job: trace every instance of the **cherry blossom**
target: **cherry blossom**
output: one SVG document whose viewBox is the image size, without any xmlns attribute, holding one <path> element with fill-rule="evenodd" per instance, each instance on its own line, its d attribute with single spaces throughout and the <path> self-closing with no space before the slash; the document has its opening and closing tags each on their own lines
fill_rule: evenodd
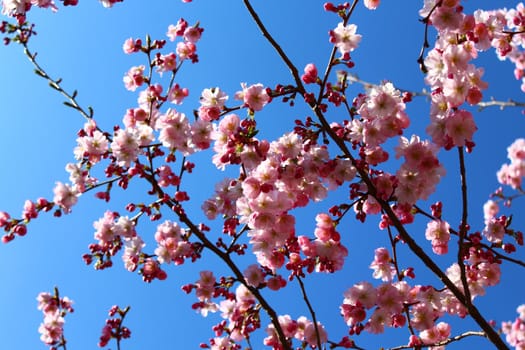
<svg viewBox="0 0 525 350">
<path fill-rule="evenodd" d="M 330 42 L 334 44 L 338 49 L 343 56 L 348 54 L 357 48 L 361 40 L 361 34 L 356 34 L 357 28 L 356 24 L 349 24 L 345 25 L 344 23 L 340 22 L 334 30 L 330 31 Z"/>
</svg>

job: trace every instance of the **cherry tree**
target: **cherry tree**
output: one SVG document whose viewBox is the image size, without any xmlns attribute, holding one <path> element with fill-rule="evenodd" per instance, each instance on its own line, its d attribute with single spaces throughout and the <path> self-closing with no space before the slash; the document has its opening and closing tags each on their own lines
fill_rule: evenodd
<svg viewBox="0 0 525 350">
<path fill-rule="evenodd" d="M 33 222 L 46 212 L 61 219 L 77 215 L 76 209 L 88 195 L 108 204 L 90 228 L 77 228 L 88 235 L 94 230 L 93 240 L 79 256 L 96 270 L 124 268 L 151 286 L 167 282 L 183 264 L 200 266 L 191 279 L 173 281 L 194 300 L 189 307 L 212 321 L 210 333 L 194 342 L 214 350 L 247 348 L 298 349 L 370 348 L 368 333 L 388 349 L 463 347 L 482 337 L 484 347 L 525 349 L 525 305 L 515 304 L 516 313 L 495 321 L 490 310 L 479 308 L 480 299 L 499 304 L 502 295 L 490 292 L 510 273 L 508 287 L 520 292 L 523 266 L 523 234 L 518 228 L 525 160 L 525 140 L 519 137 L 504 149 L 491 149 L 491 140 L 476 137 L 487 124 L 480 120 L 511 109 L 519 115 L 525 103 L 491 98 L 486 92 L 491 84 L 478 56 L 488 55 L 511 64 L 525 92 L 525 7 L 520 3 L 508 9 L 470 9 L 459 0 L 426 0 L 419 5 L 419 47 L 413 61 L 426 88 L 413 90 L 389 80 L 370 81 L 360 75 L 360 63 L 354 59 L 368 38 L 360 32 L 359 18 L 381 10 L 380 1 L 318 4 L 318 12 L 331 17 L 331 28 L 325 35 L 326 63 L 291 57 L 250 0 L 242 0 L 244 9 L 262 38 L 288 73 L 277 83 L 239 81 L 234 91 L 213 83 L 196 91 L 188 88 L 186 69 L 198 75 L 201 47 L 207 34 L 207 23 L 181 18 L 166 26 L 164 37 L 132 36 L 122 43 L 123 55 L 133 56 L 136 63 L 126 68 L 122 85 L 134 97 L 119 120 L 103 121 L 53 72 L 49 72 L 31 46 L 44 34 L 30 21 L 36 7 L 57 11 L 60 7 L 51 0 L 3 0 L 1 31 L 8 46 L 19 45 L 35 71 L 83 119 L 70 161 L 66 166 L 68 181 L 57 181 L 50 196 L 25 201 L 21 215 L 0 211 L 3 242 L 13 245 L 20 240 L 31 240 Z M 42 291 L 37 298 L 43 317 L 39 330 L 42 342 L 51 349 L 71 348 L 65 323 L 76 306 L 57 286 L 50 292 Z M 141 329 L 130 329 L 126 322 L 134 306 L 112 306 L 97 343 L 102 348 L 113 342 L 118 349 L 133 346 L 123 342 Z M 469 172 L 470 160 L 480 148 L 509 156 L 497 173 Z M 373 236 L 374 248 L 363 265 L 349 263 L 350 256 L 367 245 L 354 237 L 361 226 L 360 240 Z M 333 283 L 346 285 L 334 309 L 324 310 L 323 290 Z M 474 177 L 492 177 L 501 184 L 475 201 Z M 411 115 L 412 104 L 425 104 L 427 117 Z M 108 9 L 123 0 L 99 1 Z M 77 6 L 78 1 L 63 0 L 62 6 Z M 300 305 L 300 315 L 287 311 Z M 380 52 L 387 65 L 389 53 Z M 493 68 L 511 77 L 506 69 Z M 358 274 L 357 265 L 368 270 Z"/>
</svg>

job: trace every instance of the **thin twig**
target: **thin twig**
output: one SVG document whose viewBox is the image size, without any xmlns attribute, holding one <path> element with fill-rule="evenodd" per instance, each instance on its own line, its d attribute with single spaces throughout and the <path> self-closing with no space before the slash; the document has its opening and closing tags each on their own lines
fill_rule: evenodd
<svg viewBox="0 0 525 350">
<path fill-rule="evenodd" d="M 431 344 L 426 344 L 418 345 L 417 347 L 418 349 L 423 348 L 437 347 L 444 346 L 453 342 L 455 342 L 467 337 L 473 336 L 477 336 L 484 337 L 486 336 L 484 332 L 474 331 L 469 331 L 447 339 L 443 341 Z M 415 349 L 414 348 L 416 347 L 408 345 L 404 345 L 400 346 L 387 349 L 389 350 Z"/>
<path fill-rule="evenodd" d="M 312 317 L 312 322 L 313 322 L 317 340 L 317 343 L 318 349 L 322 349 L 320 336 L 315 312 L 311 304 L 307 295 L 305 286 L 300 276 L 296 276 L 296 278 L 300 286 L 301 291 L 303 296 L 303 298 L 307 306 Z"/>
<path fill-rule="evenodd" d="M 465 297 L 465 301 L 470 304 L 472 300 L 466 274 L 466 267 L 464 262 L 465 256 L 464 245 L 464 241 L 467 234 L 468 216 L 468 204 L 467 187 L 466 172 L 464 156 L 464 147 L 458 147 L 458 153 L 460 169 L 461 194 L 462 198 L 462 216 L 460 225 L 457 258 L 457 262 L 460 268 L 460 278 L 463 286 Z"/>
</svg>

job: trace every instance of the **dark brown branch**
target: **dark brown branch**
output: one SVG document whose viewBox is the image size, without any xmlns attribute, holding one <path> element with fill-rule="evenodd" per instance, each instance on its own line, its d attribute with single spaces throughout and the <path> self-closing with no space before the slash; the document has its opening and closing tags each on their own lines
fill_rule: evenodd
<svg viewBox="0 0 525 350">
<path fill-rule="evenodd" d="M 203 246 L 211 251 L 223 261 L 230 269 L 235 276 L 235 278 L 249 290 L 254 296 L 268 315 L 274 327 L 280 341 L 285 350 L 293 350 L 289 345 L 283 330 L 279 322 L 277 313 L 275 311 L 262 295 L 258 289 L 249 285 L 246 281 L 243 274 L 231 258 L 228 252 L 225 252 L 220 249 L 208 239 L 204 233 L 181 211 L 172 209 L 173 211 L 178 217 L 181 223 L 185 224 L 189 229 L 191 233 L 195 235 L 201 242 Z M 152 186 L 159 199 L 165 199 L 165 194 L 156 181 L 155 176 L 146 173 L 145 178 Z M 179 204 L 170 199 L 165 202 L 170 208 L 175 208 Z"/>
<path fill-rule="evenodd" d="M 460 268 L 460 276 L 464 291 L 465 297 L 465 301 L 470 304 L 472 300 L 466 274 L 466 269 L 464 261 L 466 252 L 465 251 L 464 242 L 467 234 L 468 222 L 468 202 L 467 189 L 466 172 L 463 147 L 457 147 L 458 151 L 460 170 L 461 191 L 462 201 L 462 216 L 460 225 L 457 258 L 457 262 Z"/>
<path fill-rule="evenodd" d="M 317 343 L 318 349 L 322 349 L 320 336 L 319 331 L 319 329 L 315 312 L 310 302 L 306 292 L 305 286 L 300 276 L 296 276 L 296 278 L 300 286 L 301 291 L 303 296 L 303 298 L 307 306 L 312 317 L 312 322 L 313 322 L 317 340 Z"/>
</svg>

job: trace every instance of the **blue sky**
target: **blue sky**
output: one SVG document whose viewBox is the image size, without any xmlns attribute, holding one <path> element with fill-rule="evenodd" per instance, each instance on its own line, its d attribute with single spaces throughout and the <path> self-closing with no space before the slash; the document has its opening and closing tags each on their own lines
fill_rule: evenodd
<svg viewBox="0 0 525 350">
<path fill-rule="evenodd" d="M 36 308 L 36 294 L 59 286 L 62 294 L 74 299 L 76 311 L 65 320 L 68 349 L 95 349 L 108 309 L 115 304 L 133 307 L 127 319 L 133 338 L 123 345 L 126 350 L 153 348 L 171 349 L 194 348 L 214 335 L 209 326 L 220 321 L 218 317 L 201 318 L 190 307 L 196 297 L 184 295 L 179 286 L 198 280 L 198 271 L 221 265 L 208 254 L 200 263 L 167 268 L 169 279 L 145 284 L 138 275 L 125 272 L 118 257 L 112 270 L 95 271 L 80 259 L 93 239 L 92 223 L 108 209 L 122 211 L 127 202 L 145 194 L 140 185 L 129 191 L 112 193 L 115 200 L 107 205 L 88 194 L 81 198 L 73 213 L 59 219 L 45 214 L 30 224 L 28 235 L 0 248 L 0 338 L 5 349 L 44 349 L 37 331 L 42 315 Z M 185 65 L 176 81 L 190 89 L 190 96 L 181 108 L 188 114 L 198 106 L 198 98 L 203 88 L 219 86 L 233 96 L 243 82 L 273 86 L 292 82 L 289 72 L 256 28 L 240 1 L 196 1 L 190 4 L 173 1 L 150 0 L 146 2 L 127 0 L 111 9 L 105 9 L 96 1 L 82 0 L 77 8 L 62 8 L 56 13 L 35 9 L 28 17 L 38 25 L 31 46 L 50 75 L 63 78 L 65 89 L 78 89 L 80 104 L 93 106 L 97 122 L 106 130 L 120 123 L 126 109 L 136 105 L 136 95 L 125 90 L 121 78 L 130 66 L 142 63 L 142 57 L 124 55 L 121 44 L 129 37 L 163 38 L 168 26 L 183 16 L 190 24 L 199 21 L 205 30 L 198 48 L 200 64 Z M 0 174 L 0 209 L 18 217 L 25 199 L 51 198 L 55 181 L 68 181 L 64 165 L 72 161 L 76 135 L 85 120 L 62 103 L 63 99 L 35 74 L 19 46 L 0 47 L 0 158 L 3 170 Z M 356 63 L 355 72 L 364 80 L 376 82 L 386 78 L 401 88 L 417 91 L 424 88 L 423 77 L 416 62 L 423 39 L 423 25 L 417 21 L 421 1 L 386 1 L 373 13 L 359 4 L 352 19 L 364 39 L 352 56 Z M 254 2 L 254 7 L 298 68 L 312 62 L 323 70 L 331 48 L 327 32 L 338 24 L 337 16 L 322 11 L 323 1 Z M 345 334 L 345 327 L 338 310 L 343 291 L 358 281 L 371 279 L 369 267 L 375 247 L 388 245 L 385 233 L 377 229 L 377 218 L 371 218 L 365 225 L 347 218 L 339 228 L 350 250 L 345 270 L 333 276 L 323 275 L 308 278 L 307 283 L 320 319 L 334 340 Z M 497 185 L 495 173 L 506 160 L 506 147 L 523 134 L 523 115 L 520 109 L 498 110 L 494 108 L 474 114 L 479 129 L 475 136 L 476 148 L 467 158 L 471 220 L 482 228 L 482 205 Z M 514 319 L 516 306 L 524 302 L 523 293 L 522 270 L 508 267 L 499 286 L 489 289 L 488 296 L 475 301 L 490 318 L 498 321 Z M 485 79 L 491 85 L 484 96 L 499 99 L 525 100 L 508 62 L 499 62 L 492 51 L 481 55 L 476 64 L 486 67 Z M 261 131 L 258 137 L 272 140 L 293 127 L 293 121 L 310 113 L 300 103 L 292 109 L 276 100 L 257 116 Z M 444 199 L 446 218 L 457 228 L 459 217 L 459 177 L 456 152 L 440 152 L 440 158 L 449 169 L 433 200 Z M 197 168 L 188 185 L 193 213 L 202 220 L 199 205 L 212 194 L 214 182 L 225 175 L 204 163 L 211 154 L 197 157 Z M 284 296 L 271 296 L 280 314 L 289 314 L 295 318 L 308 312 L 293 286 Z M 405 344 L 408 336 L 404 329 L 376 337 L 363 335 L 355 340 L 366 349 Z M 407 106 L 412 125 L 407 134 L 422 132 L 428 123 L 428 102 L 421 98 Z M 333 202 L 327 201 L 301 213 L 297 234 L 314 232 L 316 210 L 326 210 Z M 414 264 L 422 283 L 437 282 L 407 255 L 403 255 L 406 264 Z M 424 221 L 418 221 L 409 228 L 424 243 Z M 491 6 L 494 1 L 463 1 L 466 8 Z M 141 226 L 142 236 L 153 235 L 155 224 Z M 345 198 L 345 190 L 329 197 L 334 202 Z M 498 1 L 499 6 L 514 7 L 515 1 Z M 523 227 L 523 218 L 515 217 L 514 227 Z M 523 203 L 517 200 L 514 212 L 523 211 Z M 448 266 L 449 258 L 439 258 L 440 266 Z M 338 121 L 341 117 L 333 111 L 328 117 Z M 486 346 L 482 341 L 475 340 L 466 344 Z M 362 90 L 356 85 L 354 94 Z"/>
</svg>

